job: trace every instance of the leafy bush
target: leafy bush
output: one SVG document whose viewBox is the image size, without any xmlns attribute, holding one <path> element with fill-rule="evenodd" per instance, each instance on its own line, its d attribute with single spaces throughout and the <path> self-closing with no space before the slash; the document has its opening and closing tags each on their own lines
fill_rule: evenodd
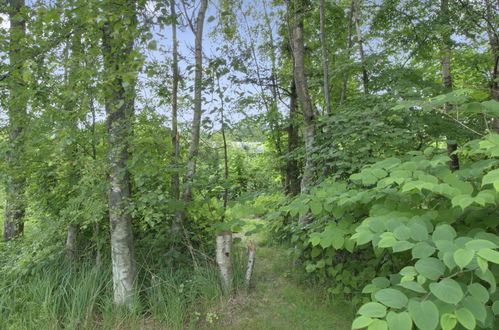
<svg viewBox="0 0 499 330">
<path fill-rule="evenodd" d="M 494 134 L 467 144 L 460 153 L 461 169 L 452 173 L 448 167 L 448 157 L 445 151 L 432 148 L 410 153 L 404 158 L 389 158 L 366 167 L 359 173 L 352 175 L 349 182 L 324 182 L 309 194 L 300 196 L 283 208 L 283 212 L 293 216 L 310 212 L 315 215 L 315 221 L 302 227 L 289 225 L 288 232 L 303 260 L 306 270 L 323 278 L 334 278 L 331 293 L 356 293 L 364 283 L 368 283 L 361 292 L 370 295 L 369 301 L 360 307 L 353 328 L 387 329 L 410 329 L 413 323 L 421 329 L 436 329 L 439 325 L 444 329 L 453 329 L 458 323 L 467 328 L 494 328 L 494 315 L 499 315 L 499 296 L 496 292 L 496 278 L 499 261 L 499 237 L 497 233 L 499 214 L 497 209 L 499 181 L 499 136 Z M 354 303 L 366 300 L 354 296 Z"/>
</svg>

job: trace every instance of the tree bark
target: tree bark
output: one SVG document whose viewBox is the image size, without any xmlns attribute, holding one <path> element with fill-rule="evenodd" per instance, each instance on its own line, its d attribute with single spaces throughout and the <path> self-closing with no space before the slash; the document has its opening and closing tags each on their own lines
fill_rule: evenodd
<svg viewBox="0 0 499 330">
<path fill-rule="evenodd" d="M 10 68 L 8 84 L 9 94 L 8 104 L 9 132 L 9 147 L 6 164 L 7 176 L 6 202 L 4 224 L 4 239 L 7 241 L 23 233 L 24 229 L 25 205 L 24 197 L 25 183 L 23 160 L 24 148 L 24 132 L 27 116 L 27 97 L 22 75 L 23 65 L 26 60 L 26 56 L 23 51 L 23 40 L 26 34 L 26 24 L 23 15 L 20 13 L 25 5 L 25 0 L 10 0 L 8 10 L 10 22 L 9 40 L 10 46 L 8 55 L 9 55 Z"/>
<path fill-rule="evenodd" d="M 233 274 L 232 269 L 232 231 L 222 231 L 217 234 L 216 243 L 216 260 L 219 270 L 221 278 L 222 287 L 224 294 L 230 294 L 232 287 Z"/>
<path fill-rule="evenodd" d="M 491 51 L 493 64 L 491 72 L 492 72 L 491 79 L 492 77 L 491 88 L 491 98 L 494 100 L 499 102 L 499 34 L 498 30 L 499 24 L 494 24 L 494 22 L 497 22 L 497 12 L 499 5 L 499 3 L 495 4 L 493 0 L 485 0 L 486 10 L 486 21 L 485 23 Z M 495 133 L 499 134 L 499 118 L 494 116 L 492 123 L 492 128 Z"/>
<path fill-rule="evenodd" d="M 447 91 L 451 91 L 453 87 L 451 65 L 452 44 L 451 35 L 452 33 L 450 29 L 448 0 L 441 0 L 441 5 L 440 12 L 442 24 L 444 25 L 442 36 L 441 55 L 442 79 L 443 86 Z M 447 138 L 447 151 L 450 159 L 449 164 L 449 168 L 454 171 L 459 169 L 459 157 L 454 153 L 457 149 L 457 142 Z M 452 104 L 447 103 L 443 106 L 446 113 L 450 112 L 452 109 Z"/>
<path fill-rule="evenodd" d="M 324 0 L 320 0 L 320 34 L 322 55 L 323 77 L 323 84 L 325 100 L 325 111 L 327 115 L 331 115 L 330 85 L 329 87 L 329 75 L 328 54 L 325 33 L 325 5 Z"/>
<path fill-rule="evenodd" d="M 172 71 L 173 75 L 172 80 L 172 143 L 173 149 L 171 163 L 173 169 L 172 180 L 172 188 L 173 196 L 176 201 L 180 201 L 180 182 L 178 169 L 178 165 L 180 153 L 178 126 L 178 85 L 179 79 L 178 56 L 177 29 L 177 20 L 176 15 L 175 0 L 170 0 L 170 5 L 172 20 L 172 40 L 173 46 L 172 55 L 173 59 L 172 64 Z M 178 234 L 181 230 L 181 223 L 178 222 L 179 218 L 174 217 L 172 224 L 172 231 Z"/>
<path fill-rule="evenodd" d="M 347 53 L 347 61 L 351 60 L 350 59 L 351 54 L 351 50 L 353 46 L 352 30 L 353 28 L 353 15 L 355 3 L 354 0 L 352 0 L 351 3 L 349 14 L 348 38 Z M 346 99 L 347 93 L 349 75 L 349 71 L 350 70 L 346 69 L 343 74 L 343 81 L 340 99 L 340 105 L 344 103 Z"/>
<path fill-rule="evenodd" d="M 287 148 L 286 177 L 286 195 L 295 196 L 300 193 L 300 182 L 299 178 L 300 174 L 298 163 L 296 159 L 292 154 L 296 151 L 299 146 L 298 133 L 296 125 L 297 103 L 296 105 L 297 97 L 296 88 L 294 79 L 292 79 L 290 89 L 289 120 L 287 129 L 288 135 Z"/>
<path fill-rule="evenodd" d="M 203 36 L 203 32 L 205 16 L 208 4 L 208 0 L 201 0 L 201 6 L 198 12 L 195 29 L 195 71 L 194 94 L 194 112 L 191 131 L 191 139 L 186 174 L 184 178 L 184 182 L 183 201 L 186 206 L 191 200 L 191 188 L 196 169 L 197 158 L 199 150 L 200 129 L 202 110 L 202 90 L 203 68 L 203 53 L 202 48 Z M 176 212 L 174 221 L 175 221 L 179 228 L 181 227 L 185 216 L 185 210 L 183 209 Z"/>
<path fill-rule="evenodd" d="M 353 0 L 354 7 L 354 11 L 355 23 L 357 38 L 357 42 L 359 46 L 359 54 L 361 59 L 362 71 L 362 81 L 365 95 L 369 93 L 369 89 L 368 87 L 369 83 L 369 79 L 367 70 L 366 66 L 364 48 L 362 35 L 360 21 L 359 8 L 361 0 Z"/>
<path fill-rule="evenodd" d="M 256 255 L 256 251 L 254 243 L 251 240 L 248 245 L 248 259 L 245 276 L 245 284 L 247 288 L 250 288 L 251 280 L 255 262 Z"/>
<path fill-rule="evenodd" d="M 315 142 L 315 116 L 308 88 L 307 79 L 305 72 L 305 58 L 304 35 L 304 18 L 305 0 L 300 0 L 295 3 L 295 22 L 293 30 L 294 75 L 294 79 L 296 84 L 298 98 L 302 109 L 304 125 L 305 153 L 305 165 L 301 182 L 301 194 L 307 194 L 313 184 L 315 172 L 315 165 L 313 159 L 313 150 Z M 300 216 L 299 223 L 305 223 L 309 221 L 309 215 Z"/>
<path fill-rule="evenodd" d="M 111 245 L 114 297 L 115 304 L 130 306 L 134 295 L 134 289 L 136 274 L 130 208 L 130 181 L 127 163 L 129 157 L 128 146 L 132 131 L 131 118 L 133 112 L 135 91 L 135 77 L 131 78 L 126 74 L 134 69 L 135 63 L 132 54 L 136 30 L 135 0 L 129 0 L 119 5 L 109 1 L 104 11 L 108 14 L 106 23 L 103 29 L 103 36 L 102 40 L 104 64 L 104 69 L 108 79 L 104 93 L 105 97 L 105 107 L 107 116 L 109 180 L 108 197 L 111 234 Z"/>
</svg>

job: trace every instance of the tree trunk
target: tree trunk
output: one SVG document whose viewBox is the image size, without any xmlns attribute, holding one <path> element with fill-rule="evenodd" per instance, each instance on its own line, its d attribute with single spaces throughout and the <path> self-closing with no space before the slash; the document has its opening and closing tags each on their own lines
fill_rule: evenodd
<svg viewBox="0 0 499 330">
<path fill-rule="evenodd" d="M 67 233 L 66 244 L 66 255 L 69 259 L 73 259 L 76 258 L 77 254 L 77 245 L 76 247 L 77 238 L 80 228 L 78 224 L 69 224 Z"/>
<path fill-rule="evenodd" d="M 23 233 L 24 229 L 25 205 L 24 197 L 25 183 L 23 160 L 24 148 L 24 129 L 26 124 L 27 110 L 27 100 L 26 89 L 24 85 L 22 71 L 26 56 L 23 51 L 22 41 L 25 37 L 26 33 L 26 26 L 24 18 L 21 12 L 25 4 L 25 0 L 10 0 L 8 10 L 10 22 L 9 58 L 10 66 L 8 85 L 9 93 L 8 105 L 9 131 L 9 148 L 7 156 L 6 169 L 7 175 L 6 202 L 4 224 L 4 239 L 7 241 Z"/>
<path fill-rule="evenodd" d="M 349 14 L 348 38 L 347 53 L 347 61 L 351 60 L 350 59 L 351 54 L 351 50 L 353 46 L 352 29 L 353 31 L 353 15 L 355 3 L 354 0 L 352 0 L 350 9 Z M 347 94 L 348 83 L 349 75 L 349 71 L 347 68 L 344 72 L 343 77 L 343 81 L 340 99 L 340 104 L 343 104 L 345 102 Z"/>
<path fill-rule="evenodd" d="M 447 91 L 451 91 L 453 87 L 451 65 L 452 42 L 451 37 L 452 32 L 448 29 L 450 28 L 448 1 L 446 0 L 441 0 L 441 5 L 440 12 L 442 24 L 444 25 L 442 36 L 441 55 L 442 79 L 443 86 Z M 449 168 L 453 171 L 459 169 L 459 160 L 457 154 L 453 153 L 457 150 L 457 142 L 447 138 L 447 151 L 450 159 L 449 164 Z M 452 109 L 452 105 L 447 102 L 444 106 L 445 112 L 449 113 Z"/>
<path fill-rule="evenodd" d="M 176 201 L 180 201 L 180 182 L 178 169 L 178 165 L 180 153 L 178 126 L 178 85 L 179 79 L 178 56 L 177 29 L 177 21 L 176 15 L 175 0 L 170 0 L 170 5 L 172 20 L 172 35 L 173 51 L 172 58 L 173 56 L 172 67 L 173 78 L 172 85 L 172 141 L 173 149 L 171 163 L 173 169 L 172 180 L 172 188 L 173 196 Z M 173 233 L 179 233 L 181 230 L 181 223 L 177 221 L 180 219 L 174 216 L 172 227 Z"/>
<path fill-rule="evenodd" d="M 491 79 L 492 77 L 491 88 L 491 98 L 494 100 L 499 102 L 499 39 L 498 24 L 494 24 L 494 22 L 497 22 L 497 8 L 499 4 L 494 5 L 494 1 L 489 0 L 485 1 L 486 7 L 486 20 L 487 32 L 489 40 L 490 49 L 491 49 L 493 63 L 492 72 Z M 499 134 L 499 118 L 494 116 L 492 124 L 492 128 L 495 133 Z"/>
<path fill-rule="evenodd" d="M 184 181 L 183 201 L 185 205 L 191 201 L 191 188 L 196 169 L 197 156 L 199 151 L 200 129 L 202 110 L 202 89 L 203 67 L 203 55 L 202 48 L 204 23 L 208 2 L 208 0 L 201 0 L 201 6 L 198 12 L 195 30 L 195 71 L 194 94 L 194 112 L 191 131 L 191 140 L 188 158 L 187 169 Z M 185 210 L 180 210 L 176 212 L 174 220 L 180 228 L 182 225 L 185 214 Z"/>
<path fill-rule="evenodd" d="M 325 100 L 325 111 L 327 115 L 331 115 L 330 85 L 329 87 L 329 75 L 328 54 L 325 33 L 325 7 L 324 0 L 320 0 L 320 34 L 322 55 L 323 77 L 324 92 Z"/>
<path fill-rule="evenodd" d="M 291 83 L 290 89 L 289 120 L 287 129 L 288 135 L 287 149 L 286 176 L 286 194 L 293 196 L 300 194 L 300 182 L 299 178 L 300 174 L 298 163 L 294 155 L 292 156 L 299 146 L 298 133 L 296 125 L 297 103 L 296 105 L 297 96 L 294 78 Z"/>
<path fill-rule="evenodd" d="M 360 23 L 360 17 L 359 12 L 360 0 L 354 0 L 354 9 L 355 23 L 357 38 L 357 42 L 359 46 L 359 54 L 361 59 L 362 69 L 362 79 L 364 91 L 365 95 L 369 93 L 368 85 L 369 83 L 369 79 L 366 66 L 364 48 Z"/>
<path fill-rule="evenodd" d="M 305 167 L 302 175 L 301 186 L 301 193 L 305 194 L 309 192 L 310 188 L 313 184 L 315 171 L 315 167 L 313 159 L 313 150 L 315 142 L 315 118 L 311 100 L 308 89 L 307 79 L 305 73 L 305 54 L 303 26 L 305 5 L 303 0 L 298 0 L 295 5 L 295 20 L 293 38 L 294 68 L 294 78 L 296 85 L 298 98 L 300 102 L 302 110 L 304 123 L 305 154 Z M 300 216 L 299 223 L 305 223 L 309 221 L 309 215 Z"/>
<path fill-rule="evenodd" d="M 111 235 L 111 244 L 114 298 L 115 304 L 130 306 L 134 295 L 134 285 L 136 274 L 130 208 L 130 181 L 127 163 L 129 157 L 128 146 L 132 130 L 130 119 L 134 108 L 135 82 L 136 77 L 130 78 L 124 75 L 134 69 L 135 62 L 132 53 L 136 30 L 135 1 L 130 0 L 118 5 L 110 1 L 105 8 L 108 20 L 103 28 L 103 48 L 104 68 L 108 81 L 104 92 L 105 98 L 105 107 L 107 116 L 109 180 L 108 198 Z"/>
<path fill-rule="evenodd" d="M 230 294 L 232 287 L 233 272 L 232 271 L 232 231 L 222 231 L 217 234 L 216 243 L 216 260 L 219 270 L 221 278 L 222 287 L 224 294 Z"/>
<path fill-rule="evenodd" d="M 247 288 L 249 288 L 251 283 L 251 280 L 255 262 L 256 255 L 256 251 L 254 243 L 251 240 L 248 245 L 248 259 L 246 271 L 245 276 L 245 284 Z"/>
</svg>

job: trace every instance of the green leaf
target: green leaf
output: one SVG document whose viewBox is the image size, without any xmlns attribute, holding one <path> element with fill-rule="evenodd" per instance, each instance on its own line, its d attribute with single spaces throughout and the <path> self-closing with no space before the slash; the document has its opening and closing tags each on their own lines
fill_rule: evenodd
<svg viewBox="0 0 499 330">
<path fill-rule="evenodd" d="M 413 291 L 421 293 L 427 293 L 427 292 L 423 287 L 422 285 L 416 282 L 412 281 L 407 281 L 397 284 L 400 286 Z"/>
<path fill-rule="evenodd" d="M 469 195 L 462 194 L 452 198 L 452 205 L 453 207 L 458 206 L 462 208 L 460 209 L 465 209 L 473 203 L 474 201 L 473 197 L 472 197 Z"/>
<path fill-rule="evenodd" d="M 492 249 L 498 248 L 496 247 L 498 246 L 490 241 L 482 239 L 476 239 L 468 242 L 465 245 L 466 248 L 469 249 L 477 251 L 483 248 L 487 248 Z"/>
<path fill-rule="evenodd" d="M 493 185 L 497 192 L 499 189 L 499 169 L 496 169 L 489 172 L 485 175 L 483 177 L 482 182 L 482 186 L 488 184 L 493 184 Z"/>
<path fill-rule="evenodd" d="M 483 303 L 486 303 L 489 299 L 489 293 L 487 289 L 485 287 L 478 283 L 473 283 L 469 285 L 468 286 L 468 290 L 471 295 L 472 296 Z"/>
<path fill-rule="evenodd" d="M 447 224 L 442 224 L 438 226 L 437 226 L 432 235 L 432 239 L 435 241 L 442 240 L 448 240 L 452 241 L 456 236 L 456 232 L 453 227 Z"/>
<path fill-rule="evenodd" d="M 428 232 L 427 227 L 419 223 L 414 223 L 410 225 L 411 234 L 411 238 L 416 241 L 423 241 L 427 239 L 428 237 Z"/>
<path fill-rule="evenodd" d="M 390 288 L 386 288 L 379 291 L 374 294 L 375 299 L 378 301 L 389 307 L 396 308 L 402 308 L 407 304 L 408 300 L 407 296 L 400 291 L 395 289 Z"/>
<path fill-rule="evenodd" d="M 440 319 L 440 324 L 442 328 L 442 330 L 449 330 L 454 329 L 457 324 L 457 320 L 455 315 L 453 314 L 445 313 L 444 315 L 443 313 Z"/>
<path fill-rule="evenodd" d="M 408 312 L 405 312 L 397 313 L 393 311 L 390 311 L 387 316 L 386 319 L 387 319 L 388 327 L 391 330 L 411 330 L 412 326 L 412 320 Z"/>
<path fill-rule="evenodd" d="M 456 264 L 458 266 L 462 269 L 468 265 L 472 260 L 474 256 L 474 251 L 466 249 L 459 249 L 454 252 L 453 257 Z"/>
<path fill-rule="evenodd" d="M 492 306 L 492 310 L 495 316 L 499 315 L 499 300 L 497 300 L 495 301 L 494 302 Z"/>
<path fill-rule="evenodd" d="M 441 276 L 444 274 L 445 268 L 444 264 L 439 260 L 435 258 L 424 258 L 426 259 L 421 259 L 416 262 L 415 267 L 418 273 L 429 279 L 433 280 L 437 280 Z"/>
<path fill-rule="evenodd" d="M 405 225 L 401 225 L 396 228 L 395 228 L 393 232 L 395 237 L 399 240 L 404 241 L 410 238 L 411 237 L 411 233 L 410 229 L 406 226 Z"/>
<path fill-rule="evenodd" d="M 479 256 L 479 257 L 476 258 L 477 263 L 479 267 L 483 274 L 484 273 L 488 270 L 488 264 L 486 260 Z"/>
<path fill-rule="evenodd" d="M 379 303 L 375 302 L 369 302 L 360 307 L 360 308 L 357 313 L 364 316 L 371 317 L 376 317 L 381 318 L 385 316 L 386 314 L 386 307 Z"/>
<path fill-rule="evenodd" d="M 464 294 L 461 288 L 457 282 L 451 279 L 445 279 L 437 283 L 431 283 L 429 286 L 431 292 L 440 300 L 447 303 L 452 304 L 456 304 L 460 302 L 464 296 Z"/>
<path fill-rule="evenodd" d="M 481 103 L 482 105 L 486 110 L 486 112 L 492 114 L 490 115 L 498 116 L 499 114 L 499 102 L 498 102 L 494 100 L 489 100 Z"/>
<path fill-rule="evenodd" d="M 321 202 L 316 200 L 312 200 L 310 203 L 310 208 L 313 214 L 316 216 L 320 215 L 322 211 L 322 204 Z"/>
<path fill-rule="evenodd" d="M 430 256 L 434 253 L 436 249 L 425 242 L 419 242 L 412 250 L 412 255 L 413 259 L 419 259 L 426 258 Z"/>
<path fill-rule="evenodd" d="M 369 317 L 363 316 L 359 316 L 353 321 L 352 325 L 352 329 L 361 329 L 366 327 L 373 322 L 373 319 Z"/>
<path fill-rule="evenodd" d="M 387 322 L 383 320 L 375 319 L 374 319 L 372 323 L 369 325 L 368 330 L 386 330 L 388 329 L 387 324 Z"/>
<path fill-rule="evenodd" d="M 461 308 L 457 310 L 456 310 L 455 314 L 459 323 L 465 327 L 465 328 L 470 330 L 475 329 L 476 323 L 474 315 L 467 309 L 465 308 Z"/>
<path fill-rule="evenodd" d="M 391 247 L 398 241 L 392 236 L 388 236 L 383 238 L 378 242 L 377 246 L 381 248 L 386 248 Z"/>
<path fill-rule="evenodd" d="M 156 40 L 152 40 L 148 43 L 147 48 L 150 50 L 157 50 L 157 42 Z"/>
<path fill-rule="evenodd" d="M 497 264 L 499 264 L 499 252 L 496 251 L 488 248 L 481 248 L 477 253 L 479 256 L 488 261 Z"/>
<path fill-rule="evenodd" d="M 414 247 L 414 243 L 412 243 L 405 241 L 397 241 L 392 247 L 393 251 L 396 252 L 400 252 L 408 250 Z"/>
<path fill-rule="evenodd" d="M 439 321 L 439 312 L 437 307 L 433 302 L 428 300 L 420 302 L 415 300 L 411 300 L 408 306 L 409 312 L 414 322 L 420 329 L 425 330 L 433 330 L 437 328 Z"/>
<path fill-rule="evenodd" d="M 467 308 L 474 315 L 475 319 L 476 319 L 483 323 L 486 319 L 487 313 L 484 303 L 473 297 L 469 296 L 464 298 L 462 302 L 463 307 Z"/>
</svg>

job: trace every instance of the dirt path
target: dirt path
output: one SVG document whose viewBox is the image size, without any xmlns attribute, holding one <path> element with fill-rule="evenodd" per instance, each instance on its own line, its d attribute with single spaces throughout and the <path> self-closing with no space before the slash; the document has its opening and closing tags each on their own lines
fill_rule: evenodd
<svg viewBox="0 0 499 330">
<path fill-rule="evenodd" d="M 257 256 L 253 280 L 253 287 L 249 293 L 240 294 L 231 299 L 224 308 L 218 320 L 212 323 L 211 329 L 305 329 L 309 330 L 318 329 L 351 329 L 351 315 L 346 304 L 341 302 L 334 305 L 326 299 L 323 290 L 311 288 L 300 284 L 293 272 L 293 265 L 284 248 L 266 246 L 261 243 L 261 237 L 256 237 L 257 243 Z"/>
</svg>

